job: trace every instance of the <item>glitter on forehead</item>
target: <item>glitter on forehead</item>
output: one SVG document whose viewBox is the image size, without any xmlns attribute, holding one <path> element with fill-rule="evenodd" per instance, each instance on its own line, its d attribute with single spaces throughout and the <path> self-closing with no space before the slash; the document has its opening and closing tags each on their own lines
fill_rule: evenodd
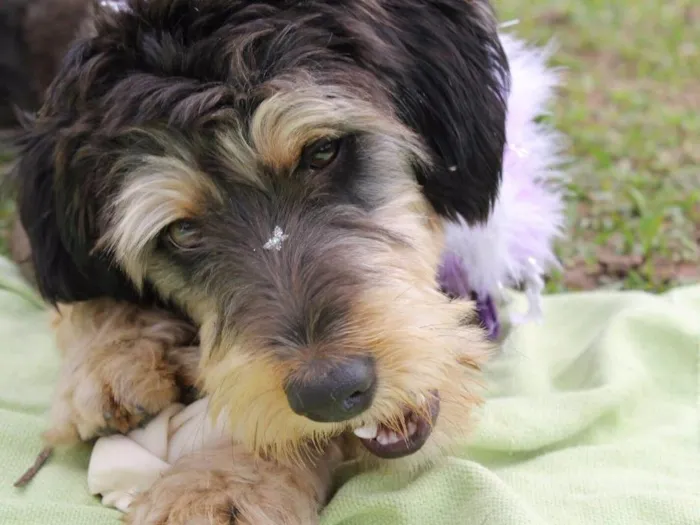
<svg viewBox="0 0 700 525">
<path fill-rule="evenodd" d="M 117 11 L 124 11 L 129 9 L 125 0 L 103 0 L 99 2 L 101 6 Z"/>
<path fill-rule="evenodd" d="M 284 234 L 282 229 L 278 226 L 275 226 L 272 237 L 264 244 L 263 248 L 267 250 L 271 250 L 280 251 L 282 247 L 282 242 L 288 238 L 288 235 Z"/>
</svg>

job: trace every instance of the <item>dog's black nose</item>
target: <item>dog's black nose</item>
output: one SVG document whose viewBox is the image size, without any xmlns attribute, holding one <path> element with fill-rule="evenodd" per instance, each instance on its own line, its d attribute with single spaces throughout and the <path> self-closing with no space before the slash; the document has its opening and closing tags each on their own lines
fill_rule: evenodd
<svg viewBox="0 0 700 525">
<path fill-rule="evenodd" d="M 305 373 L 303 380 L 292 380 L 287 383 L 285 390 L 290 407 L 296 413 L 318 422 L 338 422 L 347 420 L 360 414 L 371 406 L 376 388 L 376 374 L 373 359 L 365 357 L 348 358 L 332 365 L 314 365 L 312 371 Z"/>
</svg>

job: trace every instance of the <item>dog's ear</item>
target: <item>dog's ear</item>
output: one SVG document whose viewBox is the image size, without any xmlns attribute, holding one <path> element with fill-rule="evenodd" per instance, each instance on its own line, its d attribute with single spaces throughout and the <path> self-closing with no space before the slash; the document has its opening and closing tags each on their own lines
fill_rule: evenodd
<svg viewBox="0 0 700 525">
<path fill-rule="evenodd" d="M 32 263 L 37 285 L 42 296 L 50 303 L 82 301 L 106 296 L 114 298 L 126 298 L 133 296 L 133 288 L 119 269 L 112 266 L 105 256 L 93 253 L 89 230 L 92 222 L 91 201 L 85 198 L 85 193 L 71 187 L 67 177 L 58 182 L 56 178 L 57 143 L 61 127 L 43 124 L 31 125 L 20 141 L 20 157 L 14 169 L 12 180 L 17 196 L 17 205 L 20 219 L 30 242 Z"/>
<path fill-rule="evenodd" d="M 85 166 L 73 160 L 80 159 L 85 136 L 91 135 L 91 126 L 88 121 L 78 121 L 81 89 L 80 81 L 84 63 L 90 58 L 90 39 L 83 39 L 71 47 L 64 57 L 56 77 L 46 93 L 44 103 L 37 116 L 29 116 L 22 120 L 24 129 L 18 142 L 19 156 L 10 179 L 16 197 L 19 219 L 28 237 L 31 250 L 31 260 L 37 286 L 44 299 L 53 304 L 61 302 L 68 303 L 106 297 L 117 299 L 132 299 L 139 296 L 128 278 L 111 260 L 109 255 L 94 250 L 97 236 L 98 182 L 94 166 Z"/>
<path fill-rule="evenodd" d="M 509 70 L 507 60 L 499 39 L 495 17 L 487 0 L 442 0 L 431 2 L 394 2 L 395 7 L 390 9 L 390 22 L 378 34 L 387 46 L 384 51 L 376 50 L 374 61 L 380 61 L 383 80 L 389 87 L 400 117 L 422 137 L 432 157 L 432 166 L 418 166 L 415 172 L 426 196 L 439 214 L 453 219 L 457 213 L 470 223 L 482 221 L 488 217 L 500 187 L 503 153 L 505 142 L 506 101 L 509 88 Z"/>
</svg>

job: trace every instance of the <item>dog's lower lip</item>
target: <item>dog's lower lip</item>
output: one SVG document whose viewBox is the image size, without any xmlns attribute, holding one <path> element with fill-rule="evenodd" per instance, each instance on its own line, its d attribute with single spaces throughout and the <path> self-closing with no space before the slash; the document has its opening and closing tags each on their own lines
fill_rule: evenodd
<svg viewBox="0 0 700 525">
<path fill-rule="evenodd" d="M 359 438 L 363 445 L 372 454 L 383 459 L 396 459 L 410 455 L 420 450 L 427 441 L 431 434 L 440 410 L 440 400 L 437 392 L 433 392 L 427 401 L 431 422 L 411 412 L 407 417 L 406 422 L 410 436 L 400 436 L 383 425 L 379 425 L 377 431 L 377 437 L 367 439 Z"/>
</svg>

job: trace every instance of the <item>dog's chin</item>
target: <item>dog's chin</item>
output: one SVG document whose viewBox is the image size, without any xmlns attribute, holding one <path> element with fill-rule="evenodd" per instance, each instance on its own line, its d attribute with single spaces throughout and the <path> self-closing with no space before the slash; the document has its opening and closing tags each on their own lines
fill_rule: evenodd
<svg viewBox="0 0 700 525">
<path fill-rule="evenodd" d="M 425 399 L 420 411 L 412 409 L 405 409 L 399 430 L 396 426 L 378 422 L 373 423 L 354 429 L 352 433 L 357 437 L 368 453 L 380 459 L 396 459 L 410 456 L 421 450 L 428 441 L 436 425 L 440 410 L 440 399 L 438 391 L 432 391 L 430 397 Z"/>
</svg>

